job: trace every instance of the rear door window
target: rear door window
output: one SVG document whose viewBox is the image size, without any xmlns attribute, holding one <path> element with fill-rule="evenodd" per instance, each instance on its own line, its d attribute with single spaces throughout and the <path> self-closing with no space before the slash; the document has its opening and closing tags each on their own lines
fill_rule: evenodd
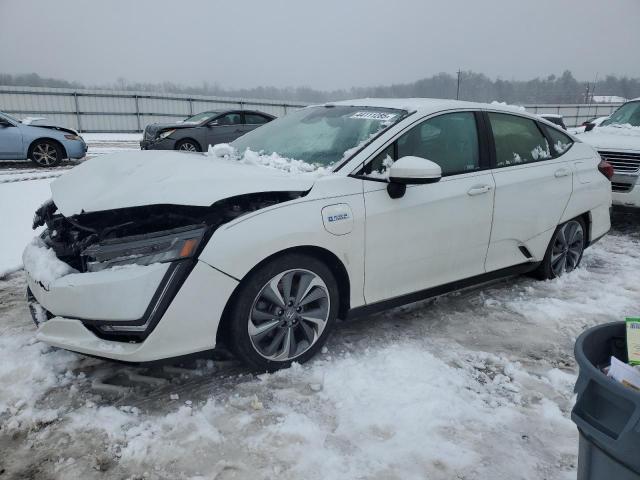
<svg viewBox="0 0 640 480">
<path fill-rule="evenodd" d="M 546 125 L 542 124 L 541 127 L 545 132 L 546 136 L 550 139 L 551 145 L 551 152 L 554 157 L 557 157 L 563 154 L 573 145 L 574 141 L 567 135 L 554 128 L 550 127 Z"/>
<path fill-rule="evenodd" d="M 222 126 L 235 125 L 241 124 L 241 113 L 229 113 L 219 117 L 214 121 L 218 126 Z"/>
<path fill-rule="evenodd" d="M 270 119 L 269 118 L 259 114 L 249 113 L 245 113 L 245 123 L 249 125 L 255 125 L 267 123 Z"/>
<path fill-rule="evenodd" d="M 496 158 L 496 167 L 504 167 L 545 160 L 552 158 L 550 147 L 545 137 L 539 128 L 537 122 L 527 118 L 514 115 L 499 113 L 488 113 L 495 144 Z"/>
</svg>

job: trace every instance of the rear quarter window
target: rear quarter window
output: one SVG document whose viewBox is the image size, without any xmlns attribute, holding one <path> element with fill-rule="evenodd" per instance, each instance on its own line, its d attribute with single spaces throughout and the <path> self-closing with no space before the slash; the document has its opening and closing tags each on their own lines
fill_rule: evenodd
<svg viewBox="0 0 640 480">
<path fill-rule="evenodd" d="M 544 131 L 546 135 L 551 141 L 551 152 L 554 157 L 557 157 L 567 152 L 574 143 L 574 141 L 567 135 L 554 128 L 547 125 L 541 124 L 541 127 Z"/>
</svg>

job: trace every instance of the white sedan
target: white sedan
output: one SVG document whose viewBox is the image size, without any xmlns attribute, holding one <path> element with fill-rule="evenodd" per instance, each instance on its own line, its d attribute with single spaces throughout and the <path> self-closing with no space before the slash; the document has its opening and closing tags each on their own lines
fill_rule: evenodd
<svg viewBox="0 0 640 480">
<path fill-rule="evenodd" d="M 28 281 L 28 294 L 39 340 L 71 351 L 128 362 L 145 362 L 210 351 L 220 341 L 251 367 L 265 371 L 308 360 L 323 346 L 337 318 L 353 318 L 516 273 L 533 272 L 547 280 L 578 268 L 584 249 L 608 232 L 612 167 L 601 161 L 594 149 L 541 118 L 495 105 L 425 99 L 364 99 L 307 107 L 268 123 L 228 145 L 216 145 L 207 154 L 167 152 L 120 153 L 85 162 L 51 184 L 52 199 L 36 212 L 34 227 L 47 224 L 44 233 L 27 246 L 23 258 Z"/>
</svg>

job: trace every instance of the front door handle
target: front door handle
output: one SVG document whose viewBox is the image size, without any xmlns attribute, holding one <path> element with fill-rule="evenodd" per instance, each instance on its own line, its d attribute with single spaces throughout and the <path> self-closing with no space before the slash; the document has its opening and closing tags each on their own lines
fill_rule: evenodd
<svg viewBox="0 0 640 480">
<path fill-rule="evenodd" d="M 569 168 L 560 168 L 554 172 L 554 176 L 557 178 L 565 177 L 566 176 L 570 175 L 571 172 Z"/>
<path fill-rule="evenodd" d="M 471 188 L 468 192 L 467 191 L 468 195 L 473 196 L 479 195 L 487 193 L 492 190 L 492 186 L 488 185 L 482 185 L 484 186 L 479 186 Z"/>
</svg>

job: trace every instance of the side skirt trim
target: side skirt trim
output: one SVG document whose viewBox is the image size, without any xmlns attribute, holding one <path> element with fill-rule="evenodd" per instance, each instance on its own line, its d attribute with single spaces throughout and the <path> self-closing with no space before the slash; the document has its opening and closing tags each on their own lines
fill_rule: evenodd
<svg viewBox="0 0 640 480">
<path fill-rule="evenodd" d="M 389 309 L 450 293 L 459 290 L 498 279 L 530 272 L 534 270 L 539 266 L 541 262 L 529 262 L 486 273 L 465 279 L 430 288 L 382 301 L 350 309 L 346 315 L 346 319 L 351 319 L 374 314 Z"/>
</svg>

